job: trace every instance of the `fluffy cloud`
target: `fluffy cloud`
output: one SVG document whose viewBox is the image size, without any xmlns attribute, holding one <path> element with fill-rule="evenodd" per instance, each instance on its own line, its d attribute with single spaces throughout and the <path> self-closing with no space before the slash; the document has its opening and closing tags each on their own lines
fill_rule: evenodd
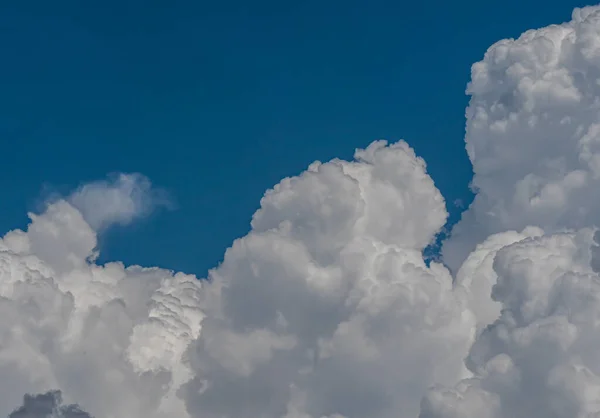
<svg viewBox="0 0 600 418">
<path fill-rule="evenodd" d="M 124 267 L 121 263 L 93 264 L 98 235 L 85 220 L 82 212 L 63 199 L 49 205 L 42 215 L 31 215 L 31 223 L 26 231 L 10 231 L 0 242 L 0 416 L 8 416 L 24 393 L 41 393 L 58 388 L 68 402 L 80 404 L 93 415 L 99 417 L 168 417 L 185 410 L 184 405 L 173 394 L 182 382 L 189 378 L 189 370 L 181 359 L 187 343 L 198 336 L 201 318 L 197 300 L 201 283 L 194 277 L 156 268 Z M 104 193 L 96 183 L 93 196 Z M 115 222 L 124 218 L 114 215 Z M 87 206 L 80 197 L 77 202 Z"/>
<path fill-rule="evenodd" d="M 477 328 L 480 330 L 493 322 L 500 314 L 501 304 L 491 298 L 492 289 L 498 278 L 493 266 L 497 252 L 507 246 L 533 236 L 541 236 L 544 231 L 535 227 L 527 227 L 523 232 L 509 231 L 493 235 L 477 246 L 464 262 L 458 272 L 455 279 L 455 292 L 463 292 L 469 308 L 474 314 L 477 321 Z"/>
<path fill-rule="evenodd" d="M 498 277 L 492 293 L 492 298 L 502 305 L 501 316 L 479 336 L 472 347 L 466 363 L 475 376 L 451 388 L 440 387 L 430 393 L 423 403 L 421 418 L 528 418 L 534 416 L 592 418 L 600 415 L 598 396 L 600 392 L 600 336 L 597 331 L 600 315 L 600 278 L 593 268 L 598 245 L 593 239 L 593 230 L 585 229 L 575 233 L 564 233 L 532 238 L 504 247 L 498 253 L 493 264 Z"/>
<path fill-rule="evenodd" d="M 424 170 L 424 165 L 403 142 L 389 146 L 379 142 L 357 153 L 355 162 L 334 161 L 324 164 L 316 163 L 300 176 L 284 180 L 266 195 L 252 221 L 253 230 L 228 249 L 222 264 L 210 273 L 211 295 L 200 337 L 193 345 L 190 355 L 196 378 L 186 386 L 186 400 L 192 416 L 211 417 L 395 417 L 417 416 L 420 397 L 434 381 L 453 382 L 465 374 L 462 362 L 472 337 L 473 319 L 462 300 L 452 292 L 452 276 L 439 264 L 425 265 L 421 252 L 444 223 L 446 213 L 443 200 Z"/>
<path fill-rule="evenodd" d="M 475 171 L 476 198 L 444 245 L 443 258 L 455 274 L 439 263 L 425 263 L 422 253 L 446 222 L 445 201 L 426 172 L 425 164 L 404 141 L 389 145 L 381 140 L 355 153 L 354 161 L 315 162 L 302 174 L 283 180 L 265 194 L 247 235 L 235 241 L 205 280 L 159 268 L 127 267 L 118 262 L 97 265 L 98 234 L 113 225 L 129 223 L 169 201 L 141 175 L 119 175 L 112 180 L 84 185 L 67 198 L 54 200 L 41 214 L 32 214 L 28 229 L 8 232 L 0 241 L 0 416 L 18 417 L 179 418 L 486 418 L 591 418 L 600 416 L 600 341 L 597 330 L 600 302 L 599 195 L 595 192 L 600 183 L 600 7 L 576 9 L 571 22 L 527 32 L 518 39 L 497 42 L 473 68 L 465 143 Z"/>
<path fill-rule="evenodd" d="M 27 231 L 10 231 L 0 242 L 0 415 L 10 413 L 23 394 L 60 390 L 66 401 L 77 404 L 96 417 L 317 417 L 412 417 L 418 414 L 420 398 L 434 381 L 451 385 L 466 375 L 462 361 L 473 337 L 474 320 L 461 293 L 454 294 L 451 274 L 441 264 L 426 265 L 421 253 L 444 224 L 447 214 L 443 198 L 426 172 L 424 163 L 405 142 L 389 145 L 381 140 L 356 153 L 354 161 L 315 162 L 300 176 L 286 179 L 266 193 L 252 221 L 252 231 L 227 250 L 222 265 L 211 271 L 207 280 L 155 268 L 125 267 L 121 263 L 95 264 L 97 230 L 131 219 L 139 211 L 133 202 L 147 200 L 121 182 L 85 185 L 68 199 L 55 201 L 41 215 L 32 215 Z"/>
<path fill-rule="evenodd" d="M 423 400 L 420 418 L 526 418 L 534 416 L 591 418 L 600 416 L 600 384 L 598 322 L 600 303 L 599 248 L 594 236 L 595 227 L 600 224 L 598 199 L 600 148 L 598 105 L 600 101 L 600 7 L 574 10 L 572 22 L 526 32 L 519 39 L 500 41 L 489 49 L 483 61 L 473 65 L 473 79 L 469 87 L 472 98 L 467 113 L 467 148 L 475 170 L 473 182 L 478 194 L 444 248 L 444 258 L 455 270 L 466 257 L 457 274 L 457 284 L 466 284 L 469 306 L 476 313 L 480 330 L 465 363 L 473 375 L 452 386 L 436 385 Z M 525 228 L 522 235 L 504 231 L 481 241 L 492 232 Z M 543 231 L 527 225 L 542 227 Z"/>
<path fill-rule="evenodd" d="M 157 207 L 165 206 L 170 207 L 172 204 L 166 192 L 163 190 L 152 187 L 151 182 L 142 175 L 135 173 L 133 174 L 121 174 L 115 175 L 108 181 L 100 181 L 83 185 L 69 196 L 67 200 L 78 209 L 86 221 L 94 230 L 98 231 L 114 224 L 126 225 L 138 218 L 149 214 Z"/>
<path fill-rule="evenodd" d="M 518 38 L 499 41 L 488 49 L 483 60 L 472 66 L 472 79 L 466 91 L 472 96 L 467 112 L 466 147 L 474 169 L 473 186 L 477 193 L 474 202 L 453 231 L 453 237 L 444 247 L 444 260 L 456 271 L 473 249 L 489 235 L 508 230 L 520 230 L 531 225 L 542 227 L 547 231 L 558 231 L 564 228 L 579 228 L 600 223 L 600 195 L 596 192 L 600 186 L 600 11 L 597 6 L 574 10 L 571 22 L 526 32 Z"/>
</svg>

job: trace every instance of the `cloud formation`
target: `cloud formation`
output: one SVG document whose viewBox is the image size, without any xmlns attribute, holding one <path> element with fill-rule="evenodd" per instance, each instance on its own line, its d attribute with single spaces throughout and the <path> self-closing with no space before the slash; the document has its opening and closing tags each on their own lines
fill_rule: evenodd
<svg viewBox="0 0 600 418">
<path fill-rule="evenodd" d="M 600 315 L 600 277 L 592 268 L 593 247 L 599 246 L 593 239 L 595 230 L 586 229 L 575 232 L 554 234 L 527 239 L 502 248 L 495 257 L 494 268 L 498 278 L 492 292 L 493 299 L 502 305 L 501 316 L 481 333 L 471 348 L 466 364 L 475 375 L 452 388 L 439 387 L 426 396 L 420 418 L 487 417 L 491 418 L 564 417 L 592 418 L 600 414 L 598 399 L 600 387 L 600 337 L 597 326 Z"/>
<path fill-rule="evenodd" d="M 138 218 L 148 215 L 155 209 L 162 206 L 168 207 L 172 205 L 167 193 L 163 190 L 152 187 L 150 180 L 139 173 L 127 174 L 121 173 L 112 176 L 109 180 L 95 182 L 83 185 L 66 199 L 78 209 L 88 224 L 96 231 L 100 231 L 113 224 L 126 225 Z"/>
<path fill-rule="evenodd" d="M 425 171 L 425 164 L 404 141 L 392 145 L 379 141 L 356 153 L 354 161 L 315 162 L 301 176 L 285 179 L 266 194 L 252 220 L 252 232 L 233 243 L 220 266 L 211 271 L 207 281 L 155 268 L 125 267 L 119 263 L 95 265 L 96 230 L 74 199 L 53 202 L 41 215 L 33 215 L 27 231 L 11 231 L 0 242 L 0 292 L 3 310 L 0 368 L 7 389 L 0 392 L 0 413 L 8 414 L 22 394 L 61 390 L 64 397 L 98 417 L 257 417 L 307 417 L 366 416 L 379 417 L 416 416 L 421 395 L 434 382 L 452 383 L 465 376 L 462 361 L 468 350 L 474 322 L 465 302 L 452 291 L 452 277 L 441 264 L 426 265 L 421 253 L 444 224 L 447 216 L 444 200 Z M 131 212 L 128 205 L 101 206 L 105 199 L 93 199 L 95 213 L 110 214 L 101 218 L 118 222 Z M 84 186 L 75 196 L 88 196 L 97 189 Z"/>
<path fill-rule="evenodd" d="M 168 417 L 186 408 L 173 394 L 189 371 L 181 360 L 186 343 L 198 335 L 201 317 L 196 301 L 201 284 L 196 277 L 157 268 L 127 267 L 118 262 L 99 265 L 93 263 L 97 241 L 96 231 L 84 220 L 83 214 L 66 200 L 51 203 L 43 214 L 33 215 L 27 231 L 10 231 L 0 242 L 0 416 L 7 416 L 24 393 L 42 393 L 58 389 L 69 403 L 77 403 L 96 417 Z"/>
<path fill-rule="evenodd" d="M 87 413 L 80 409 L 78 405 L 62 405 L 62 396 L 60 391 L 51 391 L 46 393 L 33 396 L 28 394 L 24 396 L 23 406 L 22 406 L 11 413 L 7 418 L 93 418 Z"/>
<path fill-rule="evenodd" d="M 571 22 L 526 32 L 519 39 L 500 41 L 488 50 L 483 61 L 473 65 L 473 79 L 469 87 L 472 98 L 467 114 L 467 148 L 475 170 L 473 182 L 478 194 L 444 248 L 445 260 L 455 269 L 466 258 L 457 276 L 458 282 L 466 271 L 470 286 L 481 288 L 471 309 L 476 312 L 481 328 L 465 362 L 473 375 L 452 386 L 436 385 L 423 400 L 420 418 L 524 418 L 533 416 L 590 418 L 600 416 L 598 400 L 600 376 L 597 354 L 599 347 L 597 316 L 600 311 L 597 232 L 599 207 L 599 123 L 600 7 L 575 9 Z M 506 231 L 492 236 L 468 255 L 473 246 L 491 233 L 526 227 L 527 239 Z"/>
<path fill-rule="evenodd" d="M 427 173 L 425 162 L 404 142 L 377 141 L 356 152 L 353 161 L 315 162 L 299 175 L 287 178 L 265 193 L 247 235 L 235 241 L 206 279 L 153 267 L 125 266 L 118 262 L 97 265 L 98 234 L 113 225 L 125 225 L 169 201 L 142 175 L 120 174 L 112 180 L 84 185 L 67 197 L 51 202 L 41 214 L 31 214 L 28 229 L 10 231 L 0 239 L 0 417 L 184 418 L 446 418 L 591 418 L 600 416 L 600 335 L 597 328 L 600 305 L 599 184 L 600 7 L 576 9 L 570 22 L 524 33 L 519 39 L 498 41 L 472 69 L 466 143 L 475 173 L 476 198 L 443 246 L 444 264 L 424 262 L 423 251 L 434 240 L 448 218 L 444 200 Z"/>
<path fill-rule="evenodd" d="M 452 290 L 452 277 L 440 263 L 426 267 L 421 252 L 445 223 L 446 212 L 441 195 L 425 172 L 424 164 L 403 141 L 389 146 L 381 141 L 357 152 L 354 163 L 336 160 L 324 164 L 316 163 L 298 177 L 284 180 L 266 194 L 252 222 L 252 232 L 235 242 L 218 268 L 210 272 L 210 300 L 199 339 L 193 345 L 189 355 L 196 378 L 185 386 L 186 402 L 192 416 L 219 417 L 414 417 L 418 412 L 420 396 L 435 381 L 453 382 L 464 374 L 462 362 L 472 336 L 473 319 Z"/>
<path fill-rule="evenodd" d="M 600 15 L 598 6 L 575 9 L 569 22 L 526 32 L 518 38 L 499 41 L 488 49 L 483 60 L 472 66 L 472 78 L 467 90 L 471 98 L 467 111 L 466 148 L 474 169 L 472 184 L 477 194 L 473 203 L 453 231 L 453 237 L 443 248 L 444 260 L 456 271 L 476 245 L 492 234 L 509 230 L 521 230 L 528 226 L 540 226 L 548 232 L 559 231 L 563 228 L 580 228 L 600 223 L 600 195 L 596 192 L 600 186 L 600 88 L 598 81 L 600 64 Z"/>
</svg>

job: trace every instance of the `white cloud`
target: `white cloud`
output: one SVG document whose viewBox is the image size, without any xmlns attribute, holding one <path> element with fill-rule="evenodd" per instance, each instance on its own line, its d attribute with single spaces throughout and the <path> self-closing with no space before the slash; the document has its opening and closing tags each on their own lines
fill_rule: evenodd
<svg viewBox="0 0 600 418">
<path fill-rule="evenodd" d="M 521 230 L 530 225 L 539 226 L 549 232 L 569 228 L 579 228 L 600 223 L 600 135 L 600 31 L 600 7 L 575 9 L 571 22 L 526 32 L 518 38 L 499 41 L 488 49 L 483 60 L 472 66 L 472 79 L 466 91 L 472 96 L 467 112 L 466 147 L 474 169 L 473 185 L 477 191 L 475 201 L 454 229 L 452 239 L 444 245 L 444 260 L 456 271 L 471 250 L 491 234 L 511 230 Z"/>
<path fill-rule="evenodd" d="M 100 181 L 83 185 L 68 197 L 68 201 L 79 210 L 86 221 L 94 230 L 99 231 L 113 224 L 125 225 L 140 217 L 148 215 L 156 208 L 162 206 L 171 206 L 172 204 L 168 196 L 164 190 L 153 188 L 149 179 L 142 175 L 135 173 L 133 174 L 121 174 L 115 175 L 108 181 Z"/>
<path fill-rule="evenodd" d="M 593 230 L 585 229 L 575 233 L 563 233 L 529 239 L 507 246 L 499 251 L 494 262 L 494 269 L 499 277 L 491 296 L 502 305 L 502 315 L 478 337 L 470 351 L 467 363 L 474 376 L 451 389 L 439 387 L 424 400 L 421 418 L 477 418 L 481 417 L 502 418 L 557 417 L 590 418 L 599 416 L 600 372 L 600 335 L 596 329 L 600 316 L 600 278 L 592 267 Z"/>
<path fill-rule="evenodd" d="M 356 162 L 333 161 L 325 164 L 316 164 L 298 177 L 286 179 L 266 194 L 253 220 L 253 230 L 228 249 L 222 264 L 211 272 L 210 304 L 206 309 L 202 332 L 190 355 L 197 378 L 186 386 L 186 400 L 192 416 L 241 418 L 246 417 L 415 417 L 418 413 L 420 398 L 432 382 L 454 382 L 465 372 L 462 362 L 473 334 L 473 318 L 452 291 L 452 276 L 439 264 L 425 265 L 421 252 L 444 223 L 446 213 L 443 199 L 424 170 L 423 164 L 403 142 L 388 147 L 380 142 L 356 153 Z"/>
<path fill-rule="evenodd" d="M 474 166 L 474 184 L 479 194 L 444 246 L 444 260 L 455 269 L 467 258 L 458 271 L 457 284 L 467 284 L 469 305 L 477 315 L 480 331 L 465 362 L 473 375 L 453 386 L 437 385 L 423 400 L 420 418 L 528 418 L 533 416 L 563 418 L 590 418 L 600 416 L 600 374 L 598 353 L 600 348 L 597 326 L 600 303 L 599 248 L 593 239 L 595 226 L 600 225 L 599 162 L 600 44 L 600 6 L 574 10 L 571 22 L 526 32 L 518 40 L 502 40 L 489 49 L 483 61 L 474 65 L 469 90 L 472 97 L 467 114 L 467 149 Z M 525 228 L 529 225 L 541 226 L 545 233 L 530 227 L 521 235 L 504 230 Z"/>
<path fill-rule="evenodd" d="M 382 140 L 356 152 L 356 160 L 315 163 L 298 177 L 286 179 L 266 193 L 252 221 L 252 232 L 233 243 L 221 265 L 210 272 L 209 282 L 200 282 L 193 276 L 114 263 L 95 265 L 96 226 L 131 218 L 132 210 L 119 191 L 123 187 L 84 186 L 68 200 L 55 201 L 41 215 L 33 215 L 27 231 L 11 231 L 0 242 L 0 386 L 0 414 L 9 414 L 22 394 L 60 390 L 67 401 L 78 404 L 92 415 L 100 417 L 314 417 L 412 417 L 418 413 L 420 398 L 434 381 L 452 384 L 464 376 L 463 360 L 473 335 L 474 319 L 466 309 L 466 302 L 453 293 L 450 273 L 440 264 L 425 265 L 421 253 L 444 223 L 447 215 L 443 198 L 425 172 L 425 165 L 403 141 L 389 146 Z M 120 197 L 105 200 L 104 194 Z"/>
<path fill-rule="evenodd" d="M 119 175 L 111 181 L 84 185 L 67 198 L 53 201 L 42 214 L 33 215 L 26 231 L 14 230 L 0 239 L 0 416 L 131 418 L 465 418 L 600 418 L 600 338 L 597 331 L 600 309 L 600 249 L 596 227 L 600 222 L 600 141 L 600 7 L 576 9 L 571 22 L 527 32 L 518 39 L 500 41 L 489 49 L 483 61 L 473 66 L 466 140 L 478 195 L 444 246 L 444 258 L 456 275 L 439 263 L 426 264 L 422 254 L 448 218 L 443 198 L 427 174 L 425 164 L 407 144 L 378 141 L 355 153 L 354 161 L 314 162 L 303 174 L 283 180 L 265 194 L 247 235 L 235 241 L 204 282 L 192 275 L 119 263 L 96 264 L 98 234 L 112 225 L 129 223 L 169 201 L 141 175 Z"/>
<path fill-rule="evenodd" d="M 189 369 L 181 359 L 187 343 L 198 335 L 201 317 L 196 299 L 201 284 L 196 278 L 156 268 L 125 267 L 120 263 L 97 265 L 90 261 L 96 242 L 96 233 L 83 219 L 82 214 L 69 203 L 63 200 L 52 203 L 42 215 L 33 216 L 27 231 L 11 231 L 0 242 L 0 416 L 7 416 L 24 393 L 44 393 L 50 390 L 60 390 L 67 401 L 81 405 L 95 417 L 169 417 L 184 411 L 183 402 L 170 399 L 178 386 L 189 377 Z M 154 335 L 148 337 L 148 330 L 155 330 Z"/>
<path fill-rule="evenodd" d="M 492 266 L 498 251 L 507 246 L 530 237 L 543 235 L 543 230 L 531 226 L 520 233 L 509 231 L 493 235 L 477 246 L 464 262 L 455 277 L 455 292 L 465 292 L 465 297 L 468 302 L 468 306 L 475 316 L 477 321 L 477 328 L 480 330 L 490 324 L 497 319 L 500 313 L 501 305 L 491 298 L 492 288 L 497 280 L 497 275 Z"/>
</svg>

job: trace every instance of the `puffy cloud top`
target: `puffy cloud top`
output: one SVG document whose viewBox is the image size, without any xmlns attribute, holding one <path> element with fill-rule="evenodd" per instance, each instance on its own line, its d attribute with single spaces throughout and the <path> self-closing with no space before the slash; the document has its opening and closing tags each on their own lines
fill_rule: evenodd
<svg viewBox="0 0 600 418">
<path fill-rule="evenodd" d="M 397 245 L 407 248 L 422 249 L 429 244 L 446 221 L 447 213 L 444 200 L 427 173 L 424 160 L 417 157 L 412 149 L 403 141 L 388 146 L 386 141 L 376 141 L 364 150 L 356 150 L 354 162 L 335 160 L 325 164 L 314 162 L 306 172 L 297 177 L 285 179 L 266 193 L 261 202 L 261 207 L 254 215 L 252 222 L 253 231 L 260 232 L 288 223 L 293 226 L 292 234 L 301 241 L 305 241 L 308 249 L 319 257 L 329 250 L 337 251 L 358 235 L 367 235 L 384 243 Z"/>
<path fill-rule="evenodd" d="M 253 220 L 253 230 L 228 249 L 222 264 L 210 273 L 211 295 L 201 333 L 190 354 L 196 378 L 186 386 L 186 400 L 192 416 L 213 417 L 414 417 L 418 412 L 420 397 L 434 381 L 452 382 L 464 375 L 463 361 L 473 330 L 473 318 L 452 291 L 452 276 L 439 264 L 425 265 L 421 252 L 444 223 L 446 212 L 443 199 L 424 170 L 424 164 L 404 142 L 388 146 L 383 142 L 376 142 L 363 151 L 358 151 L 354 162 L 332 161 L 325 164 L 316 163 L 298 177 L 284 180 L 265 195 Z"/>
<path fill-rule="evenodd" d="M 600 223 L 600 194 L 596 193 L 600 185 L 600 7 L 588 7 L 574 10 L 571 22 L 526 32 L 518 38 L 499 41 L 488 49 L 483 60 L 472 66 L 472 79 L 466 91 L 472 96 L 467 112 L 466 147 L 474 169 L 473 186 L 477 193 L 475 200 L 453 232 L 453 238 L 444 246 L 444 259 L 453 269 L 457 269 L 475 245 L 491 234 L 512 229 L 521 230 L 529 225 L 539 226 L 549 231 L 557 231 L 563 228 L 579 228 Z"/>
<path fill-rule="evenodd" d="M 83 214 L 64 199 L 49 205 L 42 215 L 31 215 L 32 221 L 26 232 L 17 230 L 9 232 L 0 242 L 0 416 L 8 416 L 24 393 L 42 393 L 58 389 L 68 402 L 80 404 L 96 417 L 170 417 L 175 412 L 185 412 L 185 406 L 172 395 L 189 373 L 181 360 L 186 343 L 198 335 L 201 317 L 196 299 L 202 283 L 194 277 L 156 268 L 124 267 L 121 263 L 93 264 L 97 239 L 96 232 L 84 219 Z M 45 399 L 57 399 L 53 394 L 35 398 L 26 398 L 24 409 L 15 416 L 39 416 L 29 411 Z M 159 329 L 152 338 L 145 336 L 154 327 Z"/>
<path fill-rule="evenodd" d="M 475 375 L 451 388 L 439 387 L 431 392 L 423 403 L 421 418 L 510 418 L 526 418 L 534 416 L 591 418 L 600 415 L 598 400 L 600 384 L 600 337 L 597 327 L 600 311 L 600 278 L 592 267 L 593 247 L 597 247 L 591 230 L 582 230 L 576 233 L 565 233 L 527 239 L 507 246 L 499 251 L 492 266 L 499 277 L 492 291 L 492 298 L 503 306 L 501 316 L 477 338 L 467 359 L 467 365 Z"/>
<path fill-rule="evenodd" d="M 305 173 L 285 180 L 266 193 L 252 221 L 252 231 L 227 250 L 223 263 L 209 274 L 208 281 L 156 268 L 126 267 L 119 263 L 95 264 L 97 232 L 111 223 L 124 223 L 141 211 L 135 202 L 143 202 L 154 193 L 124 175 L 114 184 L 96 183 L 82 187 L 68 199 L 54 202 L 41 215 L 33 215 L 27 231 L 11 231 L 0 242 L 0 334 L 0 372 L 6 387 L 0 390 L 0 414 L 9 414 L 22 394 L 60 390 L 65 399 L 98 417 L 342 417 L 381 417 L 416 416 L 420 398 L 433 382 L 453 383 L 465 375 L 462 360 L 468 349 L 474 321 L 460 298 L 453 295 L 451 274 L 440 264 L 425 265 L 421 253 L 446 221 L 445 202 L 425 170 L 425 164 L 404 141 L 390 145 L 380 140 L 357 152 L 354 160 L 312 164 Z M 51 393 L 26 399 L 26 405 L 55 398 Z"/>
<path fill-rule="evenodd" d="M 186 418 L 589 418 L 600 417 L 600 336 L 598 329 L 600 306 L 600 199 L 595 191 L 600 184 L 600 6 L 576 9 L 570 22 L 524 33 L 519 39 L 498 41 L 472 69 L 466 141 L 475 174 L 476 199 L 444 245 L 444 260 L 456 274 L 438 262 L 425 263 L 422 253 L 447 221 L 446 203 L 426 171 L 425 162 L 405 143 L 374 142 L 349 161 L 316 162 L 300 175 L 284 179 L 265 194 L 247 235 L 235 241 L 206 279 L 153 267 L 125 266 L 119 262 L 96 264 L 98 234 L 112 225 L 129 223 L 169 201 L 141 175 L 117 175 L 113 180 L 85 185 L 66 198 L 53 201 L 42 214 L 31 214 L 28 229 L 9 231 L 0 241 L 0 417 Z"/>
</svg>

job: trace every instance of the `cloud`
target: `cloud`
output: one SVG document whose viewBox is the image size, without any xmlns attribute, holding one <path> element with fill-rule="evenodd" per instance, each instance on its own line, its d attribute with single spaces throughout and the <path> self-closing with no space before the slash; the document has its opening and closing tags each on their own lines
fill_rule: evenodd
<svg viewBox="0 0 600 418">
<path fill-rule="evenodd" d="M 500 314 L 501 305 L 491 298 L 492 290 L 498 278 L 492 266 L 498 251 L 509 245 L 531 237 L 543 235 L 543 230 L 535 227 L 528 227 L 523 232 L 509 231 L 492 235 L 480 244 L 476 248 L 467 258 L 455 276 L 455 292 L 464 292 L 464 296 L 468 302 L 468 306 L 475 316 L 477 323 L 477 328 L 480 330 L 493 322 Z"/>
<path fill-rule="evenodd" d="M 98 233 L 111 226 L 131 223 L 169 201 L 141 175 L 118 175 L 111 180 L 84 185 L 66 198 L 52 201 L 41 214 L 31 214 L 28 229 L 9 231 L 0 241 L 0 416 L 136 418 L 516 418 L 591 418 L 600 416 L 600 341 L 597 330 L 600 309 L 599 154 L 600 6 L 576 9 L 570 22 L 527 32 L 518 39 L 498 41 L 473 68 L 465 145 L 474 167 L 477 196 L 443 246 L 443 263 L 425 263 L 423 254 L 448 219 L 444 199 L 427 173 L 425 162 L 404 142 L 377 141 L 356 152 L 353 161 L 315 162 L 297 176 L 286 178 L 265 193 L 248 234 L 236 240 L 206 279 L 162 269 L 97 263 Z"/>
<path fill-rule="evenodd" d="M 462 362 L 472 337 L 473 317 L 464 309 L 465 302 L 454 295 L 450 273 L 439 263 L 426 266 L 421 252 L 445 223 L 446 211 L 441 195 L 425 172 L 424 164 L 403 141 L 389 146 L 377 141 L 365 150 L 357 151 L 354 163 L 336 160 L 324 164 L 316 163 L 298 177 L 286 179 L 266 193 L 253 220 L 251 233 L 235 242 L 226 253 L 223 263 L 210 273 L 209 299 L 199 339 L 193 343 L 190 358 L 196 378 L 185 386 L 185 397 L 191 416 L 214 417 L 416 417 L 420 398 L 434 381 L 454 382 L 465 372 Z"/>
<path fill-rule="evenodd" d="M 60 390 L 65 399 L 100 417 L 331 417 L 412 417 L 418 413 L 420 398 L 434 381 L 451 384 L 464 376 L 463 360 L 473 336 L 474 320 L 460 294 L 454 295 L 450 273 L 440 264 L 426 265 L 421 254 L 447 220 L 444 200 L 426 171 L 425 164 L 404 141 L 392 145 L 380 140 L 356 152 L 354 161 L 315 162 L 301 175 L 283 180 L 266 194 L 252 220 L 252 231 L 227 250 L 223 263 L 211 271 L 207 281 L 157 268 L 125 267 L 120 263 L 94 264 L 97 233 L 90 220 L 130 219 L 130 205 L 114 205 L 115 199 L 99 199 L 104 193 L 122 195 L 109 187 L 84 186 L 70 199 L 53 202 L 43 214 L 33 215 L 27 231 L 11 231 L 0 242 L 0 385 L 0 414 L 8 415 L 22 394 Z M 95 202 L 92 217 L 81 202 Z"/>
<path fill-rule="evenodd" d="M 600 388 L 600 336 L 596 330 L 600 311 L 600 277 L 592 268 L 593 248 L 599 245 L 593 241 L 594 230 L 585 229 L 577 232 L 548 235 L 528 239 L 504 247 L 497 253 L 493 266 L 498 278 L 492 292 L 493 299 L 502 305 L 501 316 L 479 336 L 472 347 L 466 363 L 475 376 L 451 388 L 438 387 L 424 400 L 420 418 L 480 417 L 499 418 L 526 418 L 534 416 L 591 418 L 599 415 L 598 395 Z"/>
<path fill-rule="evenodd" d="M 83 185 L 69 196 L 66 200 L 78 209 L 90 227 L 97 231 L 102 230 L 113 224 L 127 225 L 137 218 L 147 215 L 158 207 L 172 205 L 170 199 L 164 190 L 153 188 L 149 179 L 139 173 L 127 174 L 120 174 L 114 175 L 107 181 L 100 181 Z"/>
<path fill-rule="evenodd" d="M 44 213 L 31 216 L 31 223 L 26 231 L 15 230 L 8 233 L 0 241 L 0 416 L 8 416 L 24 393 L 42 393 L 59 390 L 68 402 L 78 404 L 92 415 L 99 417 L 185 417 L 185 405 L 174 394 L 184 380 L 189 379 L 189 369 L 182 358 L 187 343 L 199 335 L 201 317 L 198 300 L 201 283 L 196 277 L 157 268 L 127 267 L 118 262 L 99 265 L 94 263 L 94 250 L 97 241 L 96 232 L 84 219 L 83 214 L 67 201 L 61 200 L 49 205 Z"/>
<path fill-rule="evenodd" d="M 62 397 L 60 391 L 51 391 L 44 394 L 32 395 L 24 395 L 23 405 L 11 413 L 7 418 L 92 418 L 89 414 L 82 410 L 76 405 L 62 405 Z"/>
<path fill-rule="evenodd" d="M 571 22 L 526 32 L 519 39 L 499 41 L 488 50 L 483 61 L 473 65 L 471 83 L 468 90 L 472 97 L 467 113 L 467 150 L 474 166 L 473 184 L 477 192 L 475 200 L 444 245 L 444 259 L 457 273 L 457 290 L 465 286 L 470 308 L 477 317 L 478 332 L 465 363 L 472 375 L 453 385 L 434 385 L 422 402 L 419 418 L 528 418 L 533 416 L 590 418 L 600 416 L 600 406 L 597 401 L 600 388 L 598 317 L 600 310 L 600 290 L 598 233 L 599 217 L 599 122 L 597 109 L 599 101 L 600 6 L 574 10 Z M 506 230 L 525 228 L 521 234 Z"/>
<path fill-rule="evenodd" d="M 467 90 L 471 98 L 467 112 L 466 147 L 474 169 L 472 184 L 477 193 L 474 202 L 452 232 L 452 237 L 443 247 L 444 260 L 455 272 L 472 250 L 489 235 L 508 230 L 521 230 L 528 226 L 540 226 L 548 232 L 600 224 L 600 194 L 596 193 L 600 185 L 600 115 L 598 111 L 600 92 L 599 74 L 600 58 L 600 8 L 595 6 L 575 10 L 570 22 L 525 32 L 518 38 L 499 41 L 488 49 L 483 60 L 472 65 L 472 78 Z"/>
</svg>

